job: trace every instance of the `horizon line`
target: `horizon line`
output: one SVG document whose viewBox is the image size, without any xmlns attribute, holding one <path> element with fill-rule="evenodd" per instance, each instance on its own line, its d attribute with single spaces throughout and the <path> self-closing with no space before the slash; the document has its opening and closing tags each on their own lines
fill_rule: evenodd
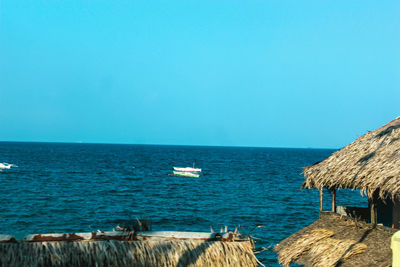
<svg viewBox="0 0 400 267">
<path fill-rule="evenodd" d="M 340 148 L 317 147 L 304 147 L 274 146 L 257 146 L 235 145 L 210 145 L 188 144 L 165 144 L 143 143 L 142 144 L 136 143 L 122 143 L 100 142 L 94 142 L 74 141 L 76 142 L 70 141 L 8 141 L 0 140 L 0 143 L 43 143 L 66 144 L 87 144 L 110 145 L 132 145 L 165 146 L 183 146 L 206 147 L 226 147 L 249 148 L 265 148 L 288 149 L 310 149 L 333 150 L 339 150 Z"/>
</svg>

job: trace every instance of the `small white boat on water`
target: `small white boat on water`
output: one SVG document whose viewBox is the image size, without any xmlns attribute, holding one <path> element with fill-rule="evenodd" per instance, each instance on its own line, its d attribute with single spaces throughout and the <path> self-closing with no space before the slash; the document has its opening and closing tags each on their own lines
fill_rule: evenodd
<svg viewBox="0 0 400 267">
<path fill-rule="evenodd" d="M 4 163 L 0 163 L 0 169 L 10 169 L 12 167 L 19 167 L 13 164 L 5 163 Z"/>
<path fill-rule="evenodd" d="M 193 173 L 200 172 L 203 170 L 199 168 L 185 167 L 173 167 L 175 171 L 182 172 L 189 172 Z"/>
</svg>

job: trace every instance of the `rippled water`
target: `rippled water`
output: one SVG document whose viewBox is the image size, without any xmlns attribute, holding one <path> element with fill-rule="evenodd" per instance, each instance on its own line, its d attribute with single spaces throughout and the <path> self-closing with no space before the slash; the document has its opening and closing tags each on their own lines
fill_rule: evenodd
<svg viewBox="0 0 400 267">
<path fill-rule="evenodd" d="M 18 237 L 33 233 L 72 232 L 84 232 L 98 230 L 110 230 L 118 224 L 127 224 L 132 217 L 147 217 L 152 219 L 152 230 L 209 231 L 211 225 L 215 231 L 226 225 L 232 229 L 239 225 L 242 233 L 250 233 L 259 238 L 256 247 L 271 247 L 283 239 L 307 225 L 318 217 L 318 192 L 314 190 L 299 190 L 303 180 L 302 167 L 324 159 L 334 152 L 333 150 L 224 147 L 126 145 L 92 144 L 30 143 L 15 143 L 2 142 L 0 146 L 0 162 L 18 164 L 18 168 L 6 170 L 0 174 L 0 234 L 12 234 Z M 202 168 L 206 175 L 199 178 L 173 177 L 168 175 L 174 166 L 191 166 L 195 160 L 197 167 Z M 258 255 L 265 265 L 276 265 L 276 254 L 268 250 Z M 346 194 L 341 199 L 346 201 L 359 202 L 360 198 L 349 198 Z M 259 224 L 265 227 L 254 230 Z"/>
</svg>

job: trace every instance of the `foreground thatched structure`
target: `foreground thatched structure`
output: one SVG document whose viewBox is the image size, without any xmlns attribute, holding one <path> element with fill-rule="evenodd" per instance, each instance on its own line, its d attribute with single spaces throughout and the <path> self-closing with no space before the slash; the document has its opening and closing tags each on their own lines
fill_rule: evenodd
<svg viewBox="0 0 400 267">
<path fill-rule="evenodd" d="M 96 235 L 96 233 L 80 234 L 32 235 L 21 241 L 10 239 L 0 242 L 0 266 L 257 266 L 257 261 L 254 255 L 252 242 L 247 239 L 237 239 L 230 235 L 197 234 L 197 236 L 192 233 L 184 235 L 178 232 L 167 235 L 163 234 L 137 234 L 124 233 Z"/>
<path fill-rule="evenodd" d="M 357 222 L 350 218 L 332 213 L 322 213 L 319 219 L 310 225 L 282 241 L 273 249 L 279 254 L 279 263 L 286 266 L 293 262 L 307 266 L 324 266 L 322 267 L 335 266 L 391 266 L 392 260 L 392 252 L 390 248 L 390 239 L 395 230 L 386 227 L 378 226 L 373 226 L 364 222 Z"/>
</svg>

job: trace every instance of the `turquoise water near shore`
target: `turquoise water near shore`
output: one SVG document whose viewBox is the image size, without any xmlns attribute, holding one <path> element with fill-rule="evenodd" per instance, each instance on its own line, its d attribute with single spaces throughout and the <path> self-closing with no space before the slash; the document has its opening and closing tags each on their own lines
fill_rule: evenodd
<svg viewBox="0 0 400 267">
<path fill-rule="evenodd" d="M 135 145 L 0 142 L 0 162 L 12 163 L 19 166 L 0 173 L 0 234 L 11 234 L 21 238 L 27 234 L 40 233 L 104 231 L 112 230 L 116 225 L 129 225 L 130 219 L 147 217 L 152 220 L 152 230 L 209 231 L 211 226 L 215 231 L 226 225 L 231 229 L 240 227 L 240 233 L 249 233 L 256 237 L 256 248 L 268 248 L 257 256 L 268 266 L 277 266 L 276 254 L 270 250 L 283 239 L 314 221 L 318 216 L 318 192 L 314 190 L 299 190 L 303 181 L 302 168 L 324 159 L 333 153 L 333 149 L 313 149 L 181 146 Z M 177 177 L 169 176 L 173 166 L 192 166 L 193 162 L 206 174 L 198 178 Z M 358 192 L 340 191 L 337 196 L 338 204 L 365 205 L 366 201 Z"/>
</svg>

